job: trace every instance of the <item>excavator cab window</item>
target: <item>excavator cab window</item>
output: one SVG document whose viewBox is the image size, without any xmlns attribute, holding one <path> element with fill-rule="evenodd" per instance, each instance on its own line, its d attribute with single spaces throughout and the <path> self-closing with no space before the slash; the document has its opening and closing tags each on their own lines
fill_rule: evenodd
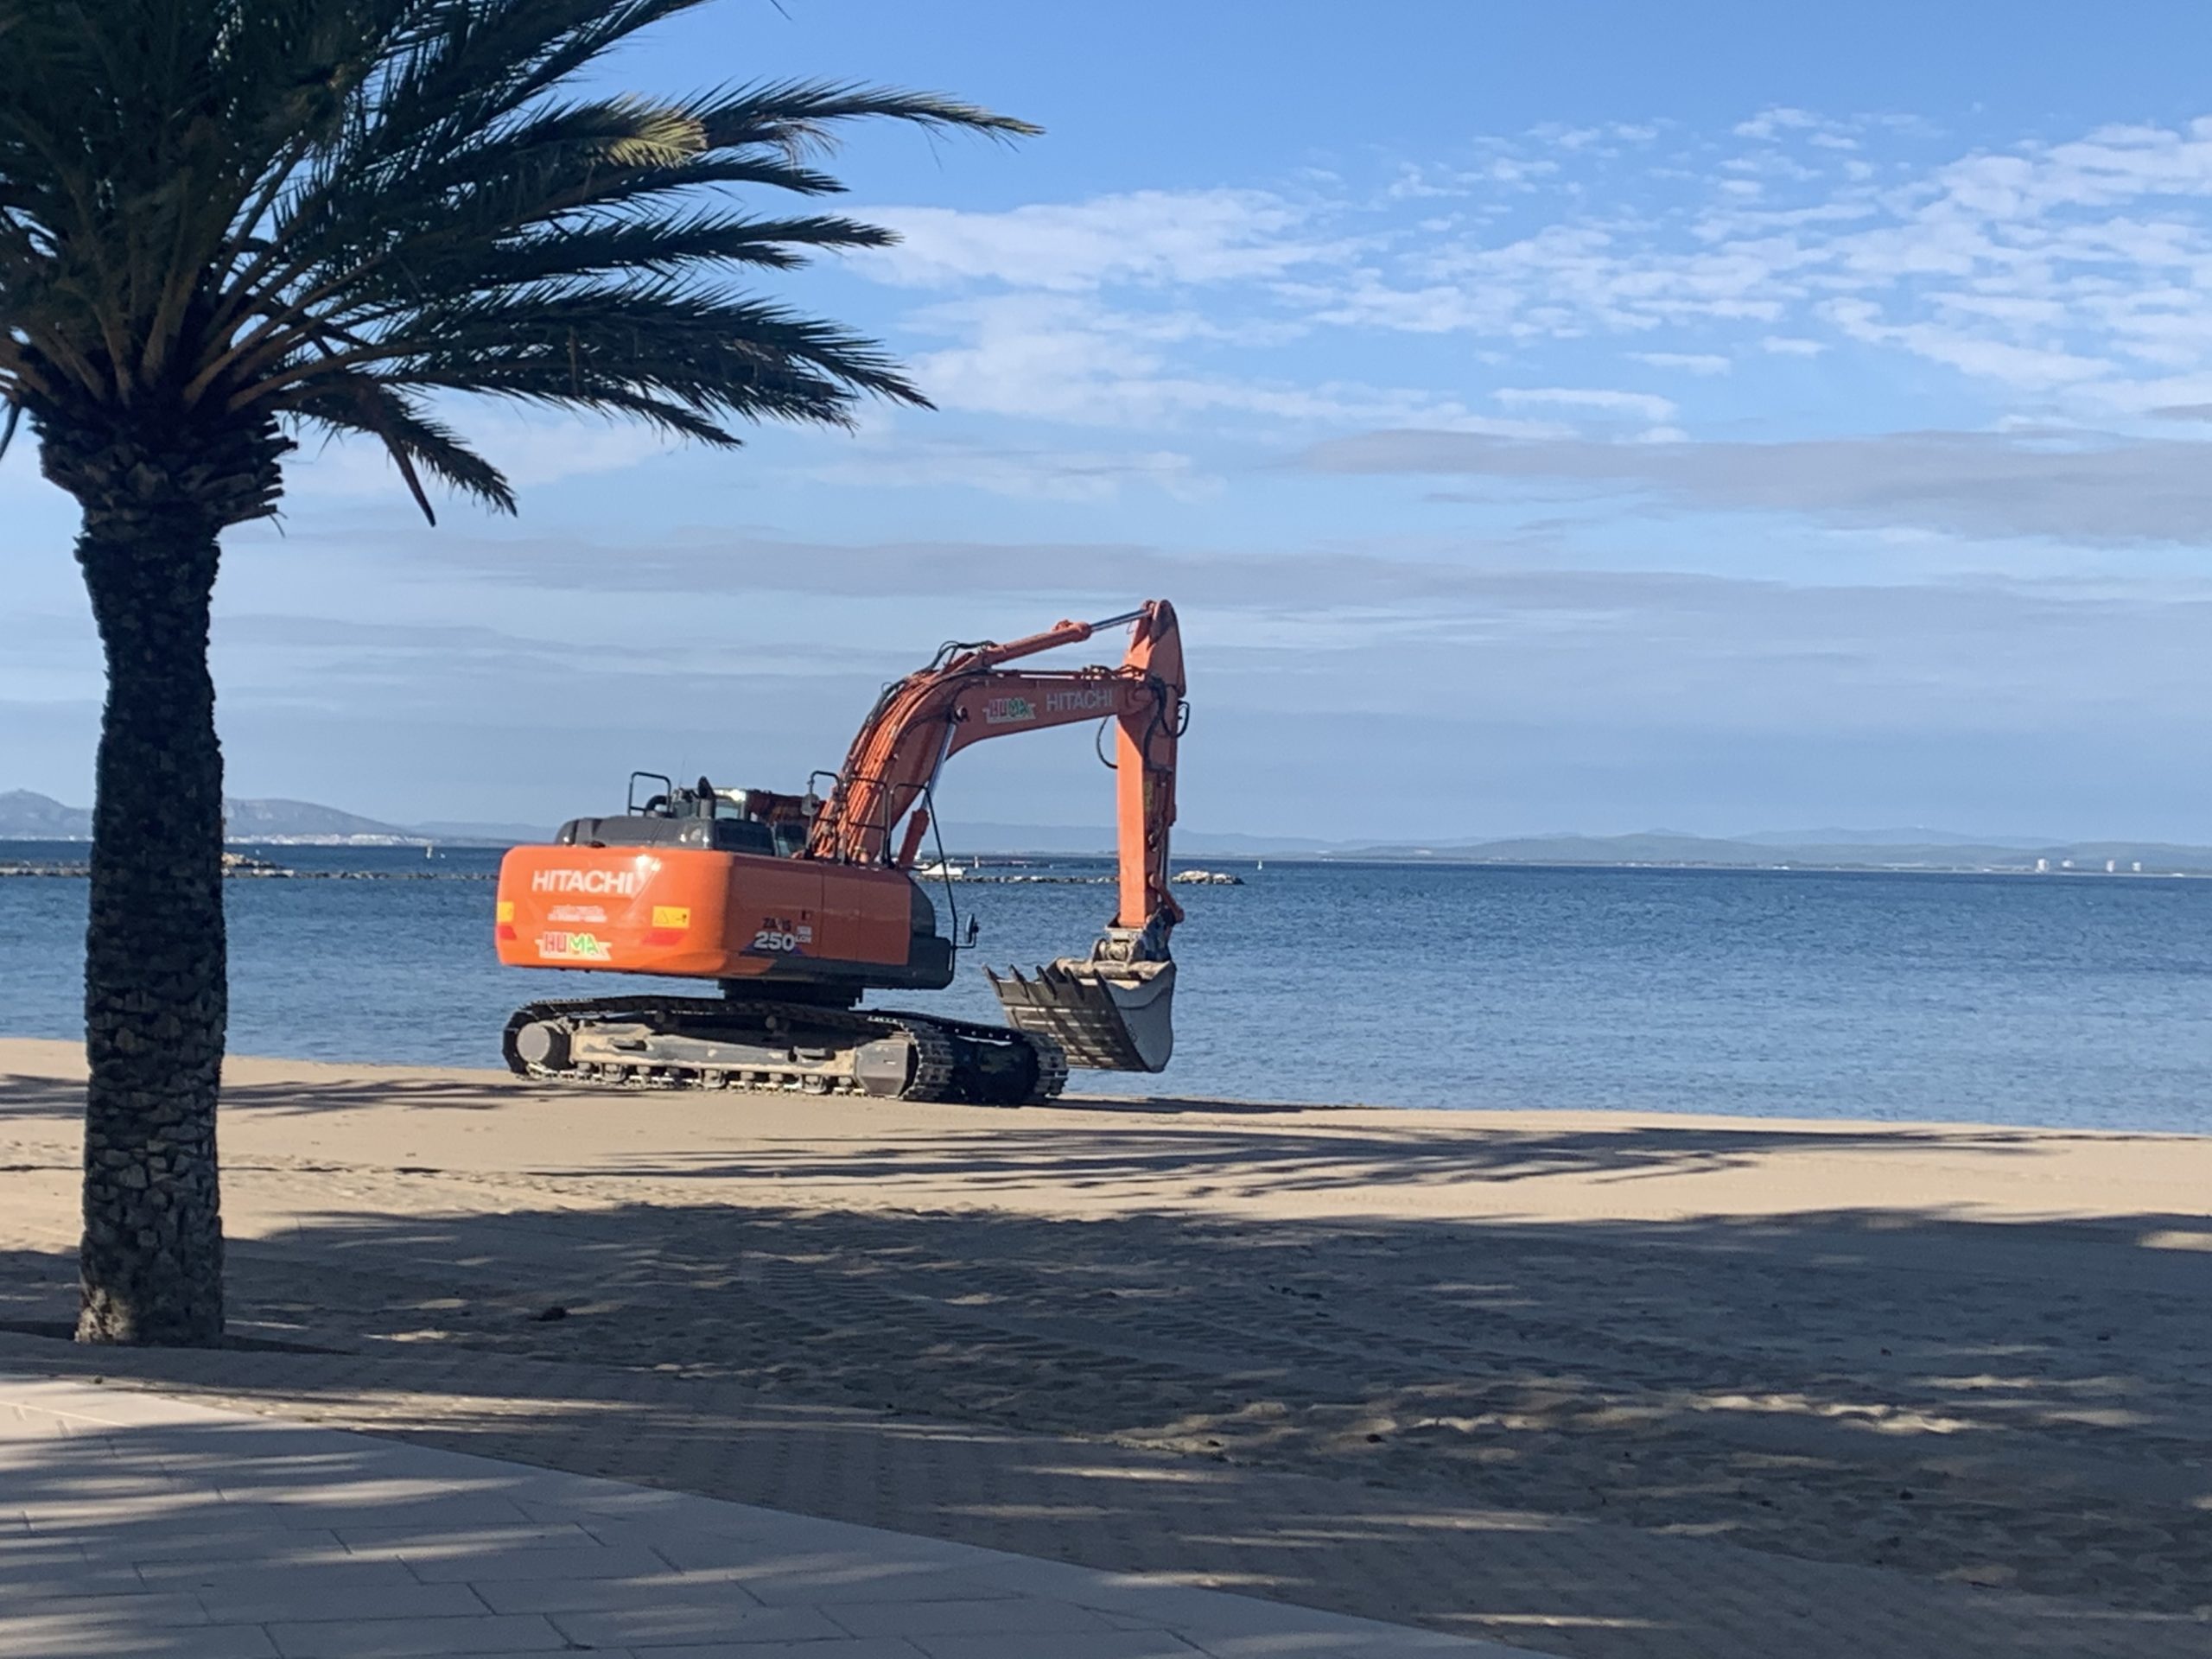
<svg viewBox="0 0 2212 1659">
<path fill-rule="evenodd" d="M 777 813 L 778 803 L 794 799 L 765 791 L 717 788 L 703 776 L 692 786 L 677 785 L 664 773 L 633 772 L 624 817 L 576 819 L 565 823 L 556 839 L 560 843 L 604 846 L 685 846 L 762 856 L 793 856 L 804 849 L 809 823 Z"/>
<path fill-rule="evenodd" d="M 688 847 L 765 856 L 778 856 L 778 847 L 768 826 L 752 820 L 640 813 L 615 817 L 581 818 L 564 823 L 556 839 L 558 844 L 609 847 L 624 846 L 659 846 Z"/>
<path fill-rule="evenodd" d="M 630 777 L 626 810 L 632 815 L 667 816 L 669 802 L 675 788 L 672 779 L 666 775 L 644 772 L 633 772 Z M 640 785 L 659 785 L 658 791 L 648 790 L 641 804 L 640 798 Z"/>
</svg>

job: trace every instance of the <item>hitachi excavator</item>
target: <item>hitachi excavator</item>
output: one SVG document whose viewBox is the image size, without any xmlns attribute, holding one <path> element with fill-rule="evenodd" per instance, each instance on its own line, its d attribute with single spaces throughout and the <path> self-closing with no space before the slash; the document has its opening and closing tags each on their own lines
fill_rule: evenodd
<svg viewBox="0 0 2212 1659">
<path fill-rule="evenodd" d="M 1173 1052 L 1171 932 L 1183 915 L 1167 887 L 1178 741 L 1188 719 L 1181 644 L 1173 607 L 1158 600 L 1099 622 L 1067 621 L 1012 643 L 947 644 L 929 665 L 886 689 L 823 794 L 678 785 L 660 774 L 634 773 L 625 814 L 569 821 L 552 844 L 516 847 L 503 860 L 496 901 L 496 950 L 505 964 L 717 982 L 719 996 L 642 995 L 535 1002 L 512 1015 L 502 1044 L 510 1069 L 529 1078 L 620 1085 L 781 1091 L 1014 1104 L 1056 1096 L 1070 1065 L 1158 1072 Z M 931 828 L 936 781 L 950 757 L 979 741 L 1102 720 L 1115 723 L 1119 859 L 1117 910 L 1087 957 L 1058 958 L 1031 976 L 989 974 L 1010 1027 L 858 1005 L 864 991 L 939 989 L 952 982 L 956 951 L 913 870 Z M 1056 670 L 1008 665 L 1126 624 L 1132 632 L 1121 664 Z"/>
</svg>

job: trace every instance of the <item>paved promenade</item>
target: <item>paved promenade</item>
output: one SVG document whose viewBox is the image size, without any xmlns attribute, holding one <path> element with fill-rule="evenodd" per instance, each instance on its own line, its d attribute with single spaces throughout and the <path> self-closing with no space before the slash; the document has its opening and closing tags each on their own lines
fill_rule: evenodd
<svg viewBox="0 0 2212 1659">
<path fill-rule="evenodd" d="M 645 1659 L 1512 1659 L 1502 1646 L 985 1549 L 212 1409 L 152 1393 L 0 1375 L 0 1654 L 10 1659 L 404 1659 L 574 1651 Z"/>
<path fill-rule="evenodd" d="M 941 1572 L 934 1596 L 987 1578 L 1009 1593 L 1070 1604 L 1085 1630 L 1028 1631 L 1009 1645 L 955 1643 L 991 1630 L 917 1635 L 907 1645 L 775 1647 L 793 1639 L 758 1621 L 702 1636 L 671 1611 L 672 1624 L 581 1626 L 597 1649 L 644 1659 L 1381 1659 L 1399 1653 L 1579 1659 L 2212 1659 L 2212 1623 L 1929 1583 L 1894 1573 L 1796 1560 L 1712 1540 L 1396 1496 L 1358 1483 L 1222 1468 L 1217 1485 L 1182 1459 L 1048 1435 L 766 1403 L 746 1392 L 672 1376 L 598 1371 L 478 1354 L 421 1357 L 81 1348 L 0 1334 L 0 1659 L 332 1659 L 512 1649 L 196 1645 L 198 1625 L 162 1626 L 164 1645 L 136 1645 L 135 1618 L 217 1621 L 245 1604 L 202 1601 L 151 1560 L 214 1557 L 254 1577 L 248 1550 L 318 1570 L 394 1541 L 442 1560 L 394 1580 L 467 1584 L 470 1561 L 534 1558 L 486 1570 L 484 1612 L 519 1615 L 524 1596 L 621 1596 L 582 1570 L 562 1572 L 567 1589 L 489 1588 L 493 1571 L 545 1572 L 547 1541 L 521 1535 L 556 1529 L 552 1547 L 566 1562 L 664 1533 L 680 1541 L 660 1567 L 689 1567 L 668 1606 L 751 1605 L 721 1584 L 818 1570 L 849 1599 Z M 1281 1602 L 1222 1596 L 1191 1586 L 1261 1586 L 1309 1602 L 1350 1581 L 1366 1587 L 1351 1603 L 1433 1619 L 1442 1595 L 1505 1642 L 1456 1638 Z M 1218 1608 L 1257 1627 L 1233 1627 L 1258 1644 L 1178 1622 L 1190 1607 Z M 691 1535 L 753 1540 L 766 1558 L 688 1554 Z M 1183 1645 L 1148 1647 L 1109 1621 L 1147 1617 Z M 90 1599 L 120 1591 L 168 1599 L 100 1607 L 98 1625 L 73 1624 Z M 669 1582 L 641 1558 L 591 1555 L 617 1578 L 644 1569 L 655 1584 Z M 833 1610 L 821 1643 L 863 1641 Z M 929 1540 L 887 1530 L 894 1522 L 925 1516 Z M 806 1518 L 778 1504 L 825 1510 L 843 1520 Z M 572 1616 L 529 1608 L 568 1633 Z"/>
</svg>

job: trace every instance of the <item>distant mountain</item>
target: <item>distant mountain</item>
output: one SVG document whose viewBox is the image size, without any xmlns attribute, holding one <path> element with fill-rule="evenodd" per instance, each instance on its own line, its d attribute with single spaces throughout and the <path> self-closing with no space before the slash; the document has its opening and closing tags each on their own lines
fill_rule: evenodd
<svg viewBox="0 0 2212 1659">
<path fill-rule="evenodd" d="M 36 792 L 22 790 L 0 792 L 0 839 L 22 840 L 75 840 L 90 838 L 92 817 L 88 809 L 69 807 Z"/>
<path fill-rule="evenodd" d="M 943 826 L 941 837 L 949 855 L 1005 854 L 1111 855 L 1116 834 L 1110 822 L 1090 826 L 1023 825 L 982 822 L 955 822 Z M 1307 838 L 1177 830 L 1173 846 L 1178 855 L 1319 855 L 1351 845 Z M 934 857 L 935 836 L 931 836 L 930 856 Z"/>
<path fill-rule="evenodd" d="M 2094 842 L 2024 845 L 1962 842 L 1874 844 L 1855 842 L 1785 845 L 1652 832 L 1616 836 L 1549 836 L 1481 842 L 1364 847 L 1343 856 L 1372 859 L 1589 866 L 1651 865 L 1738 868 L 1810 868 L 1945 871 L 2033 871 L 2042 867 L 2055 874 L 2103 872 L 2108 861 L 2120 873 L 2140 862 L 2143 874 L 2212 872 L 2212 848 L 2151 842 Z"/>
<path fill-rule="evenodd" d="M 547 838 L 543 830 L 499 825 L 405 827 L 316 804 L 284 799 L 227 799 L 225 804 L 226 838 L 236 842 L 404 844 L 435 839 L 499 841 Z M 0 840 L 89 840 L 92 831 L 90 809 L 69 806 L 33 791 L 18 790 L 0 793 Z"/>
<path fill-rule="evenodd" d="M 551 842 L 554 831 L 551 826 L 465 821 L 433 821 L 412 825 L 410 833 L 428 840 L 507 845 Z"/>
<path fill-rule="evenodd" d="M 1864 869 L 2035 871 L 2040 864 L 2053 874 L 2120 872 L 2212 874 L 2212 848 L 2158 842 L 2095 842 L 2048 843 L 2020 837 L 1974 836 L 1925 828 L 1865 830 L 1831 828 L 1708 838 L 1669 829 L 1605 836 L 1563 833 L 1486 840 L 1370 844 L 1230 832 L 1179 831 L 1174 849 L 1185 857 L 1342 858 L 1573 866 L 1653 866 L 1754 868 L 1789 867 Z M 545 826 L 447 820 L 403 827 L 317 804 L 284 799 L 226 800 L 227 836 L 238 842 L 416 844 L 428 841 L 500 845 L 550 840 Z M 955 859 L 997 855 L 1111 855 L 1114 837 L 1110 826 L 1027 825 L 957 821 L 943 830 L 944 848 Z M 0 840 L 83 840 L 91 835 L 90 812 L 32 791 L 0 791 Z"/>
<path fill-rule="evenodd" d="M 1230 832 L 1193 831 L 1176 833 L 1173 846 L 1178 854 L 1227 855 L 1279 854 L 1292 856 L 1313 855 L 1340 850 L 1354 843 L 1300 837 L 1257 836 Z"/>
<path fill-rule="evenodd" d="M 1976 836 L 1921 827 L 1858 830 L 1834 828 L 1785 831 L 1758 831 L 1726 838 L 1763 846 L 1798 847 L 1811 845 L 1838 846 L 1992 846 L 2027 849 L 2052 844 L 2052 838 L 2006 836 Z"/>
<path fill-rule="evenodd" d="M 1488 861 L 1562 864 L 1629 864 L 1633 863 L 1769 865 L 1781 858 L 1778 849 L 1745 842 L 1700 837 L 1675 832 L 1653 831 L 1611 836 L 1554 834 L 1472 842 L 1395 843 L 1359 848 L 1346 855 L 1364 858 L 1437 858 Z"/>
<path fill-rule="evenodd" d="M 995 854 L 1049 854 L 1077 855 L 1111 853 L 1115 836 L 1111 826 L 1019 825 L 985 822 L 960 821 L 942 823 L 928 836 L 926 856 L 934 858 L 940 838 L 948 855 L 961 857 Z"/>
<path fill-rule="evenodd" d="M 285 799 L 226 800 L 226 834 L 230 840 L 262 842 L 305 840 L 404 842 L 422 839 L 415 831 L 321 804 Z"/>
</svg>

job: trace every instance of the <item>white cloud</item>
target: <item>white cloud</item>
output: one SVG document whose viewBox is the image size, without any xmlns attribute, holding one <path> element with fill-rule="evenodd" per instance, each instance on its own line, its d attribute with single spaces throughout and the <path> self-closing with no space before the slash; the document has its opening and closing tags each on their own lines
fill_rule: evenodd
<svg viewBox="0 0 2212 1659">
<path fill-rule="evenodd" d="M 1655 497 L 1705 509 L 1793 514 L 1863 528 L 1911 530 L 1975 540 L 2046 537 L 2083 546 L 2196 545 L 2212 517 L 2212 442 L 2111 440 L 2101 436 L 1925 432 L 1782 442 L 1612 443 L 1579 439 L 1543 442 L 1509 442 L 1464 434 L 1399 429 L 1329 440 L 1307 451 L 1302 464 L 1319 473 L 1459 476 L 1616 498 Z"/>
<path fill-rule="evenodd" d="M 813 477 L 843 484 L 905 488 L 968 488 L 1014 498 L 1075 502 L 1114 500 L 1129 488 L 1152 489 L 1184 502 L 1218 494 L 1223 480 L 1202 469 L 1192 455 L 1171 450 L 1071 450 L 986 446 L 939 442 L 874 443 L 813 468 Z"/>
<path fill-rule="evenodd" d="M 1527 130 L 1526 139 L 1544 149 L 1565 152 L 1572 156 L 1594 155 L 1607 158 L 1617 156 L 1627 149 L 1649 145 L 1662 135 L 1661 123 L 1617 121 L 1582 126 L 1571 126 L 1557 122 L 1541 123 Z M 1493 139 L 1486 141 L 1496 147 L 1504 141 Z"/>
<path fill-rule="evenodd" d="M 1294 423 L 1361 419 L 1360 410 L 1425 408 L 1424 424 L 1468 422 L 1485 363 L 1510 362 L 1522 382 L 1560 375 L 1549 347 L 1610 335 L 1634 340 L 1630 360 L 1676 373 L 1719 375 L 1739 356 L 1892 358 L 1940 365 L 1998 422 L 2024 397 L 2073 418 L 2106 418 L 2191 398 L 2171 387 L 2212 373 L 2212 118 L 2178 127 L 2123 126 L 1960 155 L 1910 118 L 1825 115 L 1785 105 L 1739 123 L 1737 154 L 1644 128 L 1550 126 L 1471 145 L 1471 156 L 1406 160 L 1367 188 L 1338 175 L 1306 176 L 1297 189 L 1140 192 L 987 213 L 893 207 L 879 215 L 909 233 L 906 246 L 855 262 L 890 284 L 938 289 L 972 314 L 957 324 L 938 306 L 909 319 L 910 327 L 956 338 L 919 362 L 933 389 L 962 407 L 1023 417 L 1118 425 L 1224 413 Z M 1465 336 L 1478 349 L 1435 359 L 1428 389 L 1351 386 L 1325 340 L 1333 333 Z M 1088 313 L 1018 310 L 1022 298 L 1081 302 Z"/>
<path fill-rule="evenodd" d="M 1922 356 L 1975 375 L 2025 389 L 2044 390 L 2092 379 L 2108 370 L 2110 364 L 2045 346 L 2031 346 L 1973 334 L 1947 322 L 1888 323 L 1871 302 L 1835 301 L 1824 308 L 1826 314 L 1849 338 L 1872 343 L 1899 345 Z"/>
<path fill-rule="evenodd" d="M 1530 436 L 1556 434 L 1555 424 L 1478 417 L 1454 397 L 1332 378 L 1302 381 L 1208 372 L 1183 340 L 1158 338 L 1154 318 L 1113 312 L 1085 298 L 1019 293 L 934 308 L 925 319 L 931 331 L 959 335 L 960 344 L 915 355 L 911 366 L 931 399 L 947 410 L 1100 428 L 1174 429 L 1200 416 L 1241 416 L 1269 424 L 1343 426 L 1417 421 L 1457 429 Z"/>
<path fill-rule="evenodd" d="M 2178 128 L 2111 127 L 2071 141 L 1875 166 L 1868 156 L 1929 144 L 1926 130 L 1893 118 L 1833 121 L 1800 109 L 1764 111 L 1737 130 L 1764 147 L 1750 154 L 1655 170 L 1640 180 L 1582 179 L 1570 213 L 1503 237 L 1468 227 L 1362 260 L 1313 310 L 1320 321 L 1421 333 L 1459 332 L 1521 342 L 1764 323 L 1755 340 L 1770 353 L 1812 355 L 1840 343 L 1910 355 L 1950 368 L 1995 393 L 2055 392 L 2112 409 L 2135 401 L 2128 385 L 2212 367 L 2212 118 Z M 1652 205 L 1662 176 L 1691 200 L 1668 212 Z M 1551 154 L 1573 150 L 1579 134 L 1550 134 Z"/>
<path fill-rule="evenodd" d="M 1732 366 L 1730 359 L 1718 354 L 1665 352 L 1630 353 L 1632 359 L 1656 368 L 1677 371 L 1704 377 L 1727 374 Z"/>
<path fill-rule="evenodd" d="M 1300 266 L 1344 256 L 1344 243 L 1308 237 L 1308 213 L 1281 197 L 1264 191 L 1220 189 L 1189 192 L 1142 191 L 1065 204 L 1039 203 L 991 213 L 923 207 L 884 207 L 862 214 L 898 232 L 903 239 L 893 248 L 855 256 L 855 264 L 887 281 L 904 285 L 941 288 L 982 280 L 1015 287 L 1077 292 L 1119 283 L 1191 286 L 1248 281 L 1281 275 Z"/>
<path fill-rule="evenodd" d="M 1505 388 L 1493 393 L 1497 401 L 1511 409 L 1535 405 L 1592 410 L 1605 413 L 1631 415 L 1652 423 L 1669 421 L 1679 411 L 1676 404 L 1656 395 L 1615 390 L 1569 388 Z"/>
<path fill-rule="evenodd" d="M 1736 136 L 1759 140 L 1771 140 L 1787 132 L 1821 128 L 1824 124 L 1819 118 L 1806 111 L 1791 107 L 1777 106 L 1769 108 L 1757 116 L 1737 124 L 1732 130 Z"/>
</svg>

